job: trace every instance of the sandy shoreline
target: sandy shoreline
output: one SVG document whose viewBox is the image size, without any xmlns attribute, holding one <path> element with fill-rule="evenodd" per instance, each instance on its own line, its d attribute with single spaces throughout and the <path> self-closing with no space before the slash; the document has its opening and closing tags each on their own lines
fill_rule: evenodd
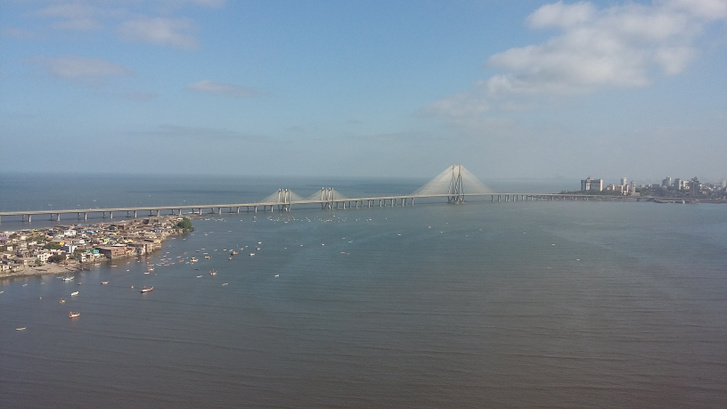
<svg viewBox="0 0 727 409">
<path fill-rule="evenodd" d="M 47 263 L 41 266 L 26 266 L 16 271 L 0 273 L 0 279 L 45 275 L 59 275 L 72 274 L 83 270 L 83 268 L 101 264 L 101 263 L 84 263 L 82 264 L 74 260 L 70 260 L 66 263 Z M 102 263 L 107 263 L 105 259 Z"/>
</svg>

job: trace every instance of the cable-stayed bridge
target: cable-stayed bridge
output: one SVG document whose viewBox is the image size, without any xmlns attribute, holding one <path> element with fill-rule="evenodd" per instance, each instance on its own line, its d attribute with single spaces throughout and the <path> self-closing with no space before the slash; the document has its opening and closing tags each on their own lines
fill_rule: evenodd
<svg viewBox="0 0 727 409">
<path fill-rule="evenodd" d="M 452 165 L 411 194 L 362 197 L 349 198 L 329 186 L 307 197 L 301 196 L 288 189 L 280 189 L 258 202 L 223 204 L 124 207 L 54 210 L 0 212 L 0 218 L 13 216 L 20 217 L 22 221 L 31 222 L 34 215 L 50 215 L 50 220 L 60 222 L 62 215 L 76 214 L 78 220 L 88 220 L 89 214 L 99 215 L 103 218 L 113 219 L 114 215 L 125 213 L 126 217 L 142 217 L 159 216 L 163 214 L 175 215 L 190 214 L 202 214 L 208 209 L 211 214 L 231 213 L 240 213 L 243 209 L 248 212 L 269 211 L 289 211 L 294 207 L 319 206 L 323 209 L 340 209 L 366 207 L 407 206 L 413 205 L 416 199 L 446 198 L 448 203 L 457 204 L 465 203 L 467 197 L 482 196 L 490 196 L 492 201 L 506 201 L 556 199 L 573 199 L 587 197 L 583 195 L 529 193 L 496 193 L 484 185 L 471 173 L 461 165 Z"/>
</svg>

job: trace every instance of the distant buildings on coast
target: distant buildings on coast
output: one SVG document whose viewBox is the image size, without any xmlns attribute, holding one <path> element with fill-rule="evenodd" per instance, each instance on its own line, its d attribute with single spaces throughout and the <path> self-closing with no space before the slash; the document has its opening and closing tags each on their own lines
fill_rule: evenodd
<svg viewBox="0 0 727 409">
<path fill-rule="evenodd" d="M 713 183 L 701 183 L 697 177 L 688 180 L 684 179 L 667 177 L 662 180 L 661 184 L 637 185 L 632 181 L 629 183 L 626 178 L 621 178 L 620 184 L 609 184 L 604 189 L 604 183 L 603 179 L 588 178 L 581 180 L 581 187 L 580 192 L 587 194 L 621 195 L 682 198 L 695 198 L 710 200 L 718 200 L 722 201 L 727 200 L 727 180 L 724 180 L 717 184 Z"/>
</svg>

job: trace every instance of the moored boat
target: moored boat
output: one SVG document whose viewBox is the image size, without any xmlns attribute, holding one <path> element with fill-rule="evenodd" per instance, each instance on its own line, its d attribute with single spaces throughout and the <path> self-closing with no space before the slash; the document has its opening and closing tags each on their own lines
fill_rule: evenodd
<svg viewBox="0 0 727 409">
<path fill-rule="evenodd" d="M 217 271 L 213 269 L 214 270 L 212 270 L 208 273 L 212 276 L 216 276 L 217 275 Z"/>
<path fill-rule="evenodd" d="M 150 292 L 154 290 L 154 289 L 153 285 L 152 287 L 145 287 L 140 290 L 140 291 L 142 294 Z"/>
<path fill-rule="evenodd" d="M 70 294 L 72 296 L 77 296 L 79 295 L 79 291 L 75 291 Z"/>
</svg>

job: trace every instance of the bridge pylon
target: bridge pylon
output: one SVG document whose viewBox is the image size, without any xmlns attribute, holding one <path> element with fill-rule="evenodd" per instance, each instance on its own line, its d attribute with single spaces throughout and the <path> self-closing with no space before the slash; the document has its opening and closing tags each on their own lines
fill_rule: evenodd
<svg viewBox="0 0 727 409">
<path fill-rule="evenodd" d="M 465 198 L 462 177 L 462 165 L 452 165 L 451 170 L 451 179 L 448 192 L 448 198 L 447 196 L 448 203 L 457 204 L 463 203 Z"/>
<path fill-rule="evenodd" d="M 334 201 L 334 189 L 329 187 L 329 188 L 322 187 L 320 192 L 321 208 L 324 209 L 332 209 Z"/>
<path fill-rule="evenodd" d="M 291 198 L 291 191 L 288 189 L 278 189 L 278 203 L 279 201 L 278 209 L 281 211 L 290 211 L 292 199 Z"/>
</svg>

